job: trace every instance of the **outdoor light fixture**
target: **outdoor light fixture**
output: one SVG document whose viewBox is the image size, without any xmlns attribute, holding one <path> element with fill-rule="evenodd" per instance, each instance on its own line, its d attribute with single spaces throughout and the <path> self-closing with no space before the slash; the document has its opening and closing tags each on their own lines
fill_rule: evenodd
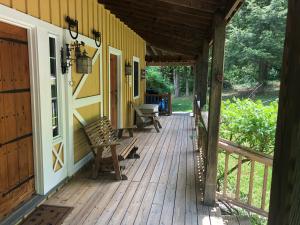
<svg viewBox="0 0 300 225">
<path fill-rule="evenodd" d="M 78 22 L 75 18 L 75 20 L 70 18 L 68 15 L 65 19 L 65 20 L 68 24 L 68 26 L 69 32 L 71 37 L 76 40 L 78 36 Z M 75 27 L 75 31 L 76 33 L 74 37 L 72 33 L 72 28 L 73 30 Z"/>
<path fill-rule="evenodd" d="M 125 75 L 127 76 L 131 75 L 132 71 L 132 66 L 128 60 L 125 64 Z"/>
<path fill-rule="evenodd" d="M 101 46 L 101 33 L 97 31 L 94 29 L 93 28 L 92 33 L 93 33 L 96 46 L 99 47 Z"/>
<path fill-rule="evenodd" d="M 80 48 L 85 46 L 85 42 L 81 42 L 75 41 L 74 43 L 70 44 L 66 44 L 61 50 L 61 64 L 62 72 L 63 74 L 67 73 L 68 69 L 72 65 L 72 61 L 76 61 L 76 72 L 80 74 L 88 74 L 92 73 L 92 60 L 87 54 L 86 50 L 84 50 L 81 54 L 81 50 Z M 71 58 L 71 53 L 73 49 L 75 52 L 75 58 Z"/>
</svg>

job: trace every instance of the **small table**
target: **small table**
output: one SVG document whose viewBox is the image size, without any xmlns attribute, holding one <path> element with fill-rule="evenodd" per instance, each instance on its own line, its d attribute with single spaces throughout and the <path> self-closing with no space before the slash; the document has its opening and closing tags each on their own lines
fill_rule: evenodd
<svg viewBox="0 0 300 225">
<path fill-rule="evenodd" d="M 142 112 L 142 113 L 147 114 L 151 114 L 155 113 L 158 114 L 159 112 L 159 105 L 157 104 L 143 104 L 138 107 Z"/>
</svg>

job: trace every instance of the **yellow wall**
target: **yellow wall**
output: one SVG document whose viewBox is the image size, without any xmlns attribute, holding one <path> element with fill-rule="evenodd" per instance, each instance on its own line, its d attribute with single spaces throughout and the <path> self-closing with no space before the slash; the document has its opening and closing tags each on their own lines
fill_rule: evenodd
<svg viewBox="0 0 300 225">
<path fill-rule="evenodd" d="M 0 4 L 10 7 L 57 26 L 66 28 L 65 18 L 68 14 L 72 18 L 76 18 L 79 23 L 79 33 L 80 33 L 93 39 L 92 29 L 96 29 L 102 33 L 102 42 L 103 50 L 102 57 L 103 61 L 102 64 L 104 95 L 104 109 L 99 106 L 96 111 L 94 106 L 91 107 L 95 110 L 81 109 L 84 112 L 82 116 L 88 121 L 98 116 L 102 109 L 107 116 L 109 110 L 108 75 L 108 45 L 122 51 L 123 67 L 126 61 L 130 61 L 132 65 L 132 60 L 133 56 L 140 58 L 140 68 L 145 69 L 145 41 L 126 25 L 107 10 L 95 0 L 0 0 Z M 132 85 L 132 76 L 126 77 L 122 73 L 123 82 L 122 86 L 123 90 L 123 125 L 127 126 L 131 125 L 133 112 L 129 111 L 128 102 L 133 100 Z M 83 138 L 80 130 L 80 124 L 74 117 L 74 132 L 75 154 L 75 162 L 80 159 L 87 153 L 81 146 L 85 146 L 80 139 Z M 96 76 L 91 76 L 81 91 L 79 97 L 83 97 L 97 94 L 101 91 L 94 88 L 99 87 L 100 75 Z M 140 98 L 134 101 L 141 104 L 144 100 L 145 84 L 145 80 L 140 80 Z M 73 78 L 77 77 L 74 73 Z M 92 73 L 99 73 L 99 71 Z"/>
</svg>

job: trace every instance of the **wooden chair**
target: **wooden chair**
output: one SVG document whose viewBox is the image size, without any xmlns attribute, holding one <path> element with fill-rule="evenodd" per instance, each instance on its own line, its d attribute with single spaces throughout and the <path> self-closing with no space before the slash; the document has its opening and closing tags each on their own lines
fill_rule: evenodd
<svg viewBox="0 0 300 225">
<path fill-rule="evenodd" d="M 129 132 L 129 137 L 122 137 L 123 129 L 114 130 L 110 122 L 107 117 L 101 117 L 101 118 L 91 123 L 84 127 L 84 130 L 89 140 L 92 151 L 94 155 L 95 159 L 93 167 L 93 178 L 97 178 L 99 170 L 109 165 L 111 169 L 112 165 L 113 166 L 117 180 L 127 180 L 126 176 L 121 174 L 121 170 L 119 162 L 121 160 L 123 160 L 129 156 L 136 158 L 139 158 L 139 155 L 135 154 L 138 148 L 135 145 L 137 138 L 133 137 L 132 128 L 126 128 Z"/>
<path fill-rule="evenodd" d="M 159 123 L 159 118 L 156 116 L 157 112 L 154 112 L 150 114 L 146 114 L 141 111 L 135 104 L 131 102 L 131 104 L 135 111 L 137 116 L 137 127 L 139 128 L 143 128 L 151 125 L 155 125 L 154 126 L 157 132 L 160 132 L 159 128 L 162 128 L 160 121 Z"/>
</svg>

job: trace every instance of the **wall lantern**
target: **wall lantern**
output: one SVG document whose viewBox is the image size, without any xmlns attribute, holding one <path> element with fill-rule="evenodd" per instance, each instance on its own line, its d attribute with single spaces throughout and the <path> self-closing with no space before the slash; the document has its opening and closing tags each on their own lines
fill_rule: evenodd
<svg viewBox="0 0 300 225">
<path fill-rule="evenodd" d="M 76 72 L 80 74 L 88 74 L 92 73 L 92 60 L 87 54 L 86 50 L 84 50 L 81 54 L 81 46 L 84 47 L 86 43 L 82 42 L 75 41 L 74 43 L 70 44 L 66 44 L 64 48 L 61 49 L 61 64 L 62 72 L 63 74 L 67 73 L 68 69 L 72 65 L 72 61 L 76 61 Z M 71 58 L 71 52 L 75 50 L 75 58 Z"/>
<path fill-rule="evenodd" d="M 68 15 L 65 19 L 65 20 L 68 24 L 68 26 L 69 32 L 71 37 L 76 40 L 78 36 L 78 22 L 75 18 L 75 20 L 71 18 Z M 76 33 L 74 37 L 72 33 L 72 28 L 73 30 L 75 27 L 75 31 Z"/>
<path fill-rule="evenodd" d="M 132 72 L 132 66 L 129 61 L 125 63 L 125 74 L 126 76 L 130 76 Z"/>
<path fill-rule="evenodd" d="M 146 70 L 145 69 L 141 69 L 141 79 L 145 79 L 146 77 Z"/>
<path fill-rule="evenodd" d="M 92 31 L 94 38 L 96 46 L 99 47 L 101 46 L 101 33 L 97 31 L 94 29 Z"/>
</svg>

